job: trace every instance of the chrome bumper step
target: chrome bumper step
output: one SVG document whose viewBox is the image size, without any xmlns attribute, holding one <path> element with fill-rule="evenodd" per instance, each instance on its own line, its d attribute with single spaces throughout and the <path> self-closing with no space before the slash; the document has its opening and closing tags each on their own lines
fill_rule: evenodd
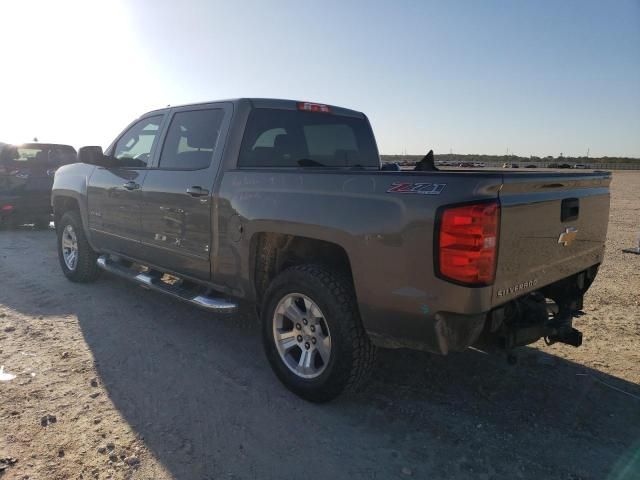
<svg viewBox="0 0 640 480">
<path fill-rule="evenodd" d="M 135 271 L 128 267 L 116 261 L 111 260 L 108 255 L 102 255 L 97 260 L 98 267 L 108 272 L 130 280 L 148 289 L 160 292 L 207 310 L 219 313 L 229 314 L 237 312 L 238 304 L 234 302 L 221 298 L 211 296 L 207 294 L 197 293 L 190 289 L 182 287 L 178 285 L 171 285 L 148 273 Z"/>
</svg>

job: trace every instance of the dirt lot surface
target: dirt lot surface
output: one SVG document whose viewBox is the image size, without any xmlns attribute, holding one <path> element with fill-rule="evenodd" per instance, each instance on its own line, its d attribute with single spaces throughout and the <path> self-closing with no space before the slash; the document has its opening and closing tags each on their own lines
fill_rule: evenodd
<svg viewBox="0 0 640 480">
<path fill-rule="evenodd" d="M 323 406 L 306 403 L 286 391 L 273 376 L 262 352 L 258 325 L 250 313 L 222 319 L 106 275 L 92 285 L 75 285 L 63 278 L 57 262 L 54 230 L 0 232 L 0 364 L 17 378 L 0 384 L 0 472 L 0 479 L 291 479 L 296 478 L 333 479 L 453 478 L 458 479 L 640 479 L 640 256 L 620 253 L 623 247 L 631 247 L 640 229 L 640 172 L 615 174 L 606 261 L 585 303 L 586 315 L 576 321 L 586 340 L 580 349 L 560 345 L 523 348 L 518 366 L 508 366 L 502 357 L 471 351 L 444 357 L 409 351 L 381 351 L 372 384 L 361 393 Z"/>
</svg>

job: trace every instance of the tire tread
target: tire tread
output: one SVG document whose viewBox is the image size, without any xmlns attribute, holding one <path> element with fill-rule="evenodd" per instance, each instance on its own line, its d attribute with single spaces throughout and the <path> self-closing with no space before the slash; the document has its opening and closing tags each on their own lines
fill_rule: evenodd
<svg viewBox="0 0 640 480">
<path fill-rule="evenodd" d="M 311 401 L 322 402 L 330 400 L 343 392 L 355 392 L 366 382 L 375 362 L 376 354 L 376 348 L 371 342 L 362 324 L 357 306 L 356 298 L 351 279 L 344 273 L 331 270 L 322 265 L 310 264 L 305 264 L 288 268 L 277 277 L 264 295 L 267 304 L 274 290 L 281 286 L 282 279 L 292 275 L 301 274 L 316 282 L 334 299 L 334 303 L 340 313 L 339 332 L 334 333 L 341 336 L 344 341 L 342 354 L 349 360 L 343 366 L 337 366 L 336 379 L 325 391 L 315 392 L 311 395 L 295 392 Z M 263 321 L 272 321 L 266 317 Z"/>
<path fill-rule="evenodd" d="M 86 237 L 79 214 L 75 210 L 70 210 L 63 214 L 60 221 L 56 226 L 58 238 L 58 253 L 60 262 L 63 272 L 68 279 L 74 282 L 81 283 L 89 283 L 94 281 L 98 278 L 100 271 L 97 265 L 97 253 L 91 248 Z M 62 255 L 61 248 L 61 238 L 62 232 L 67 224 L 72 224 L 76 233 L 78 245 L 78 262 L 75 270 L 72 271 L 67 268 Z"/>
</svg>

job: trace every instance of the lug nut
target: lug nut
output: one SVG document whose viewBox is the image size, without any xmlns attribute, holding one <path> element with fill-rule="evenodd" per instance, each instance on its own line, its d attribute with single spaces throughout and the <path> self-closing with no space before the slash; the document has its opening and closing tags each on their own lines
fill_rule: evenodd
<svg viewBox="0 0 640 480">
<path fill-rule="evenodd" d="M 306 325 L 308 324 L 308 320 L 306 319 L 307 318 L 303 319 L 303 324 Z"/>
<path fill-rule="evenodd" d="M 315 327 L 316 326 L 312 325 L 310 327 L 311 332 L 315 332 Z"/>
<path fill-rule="evenodd" d="M 296 329 L 299 330 L 301 330 L 302 326 L 298 323 L 296 325 Z"/>
<path fill-rule="evenodd" d="M 314 336 L 311 340 L 313 344 L 316 344 L 317 341 L 315 337 Z"/>
<path fill-rule="evenodd" d="M 305 349 L 307 349 L 307 351 L 310 347 L 310 346 L 309 342 L 305 342 Z"/>
<path fill-rule="evenodd" d="M 302 342 L 303 338 L 301 335 L 298 335 L 297 337 L 297 341 L 300 342 Z"/>
</svg>

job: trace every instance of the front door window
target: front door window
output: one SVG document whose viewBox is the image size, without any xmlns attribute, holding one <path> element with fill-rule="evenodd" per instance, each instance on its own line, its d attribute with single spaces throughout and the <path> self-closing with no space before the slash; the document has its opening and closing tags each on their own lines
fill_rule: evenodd
<svg viewBox="0 0 640 480">
<path fill-rule="evenodd" d="M 146 168 L 151 159 L 151 154 L 157 142 L 163 115 L 148 117 L 141 120 L 128 129 L 117 142 L 114 151 L 115 164 L 120 167 Z"/>
</svg>

